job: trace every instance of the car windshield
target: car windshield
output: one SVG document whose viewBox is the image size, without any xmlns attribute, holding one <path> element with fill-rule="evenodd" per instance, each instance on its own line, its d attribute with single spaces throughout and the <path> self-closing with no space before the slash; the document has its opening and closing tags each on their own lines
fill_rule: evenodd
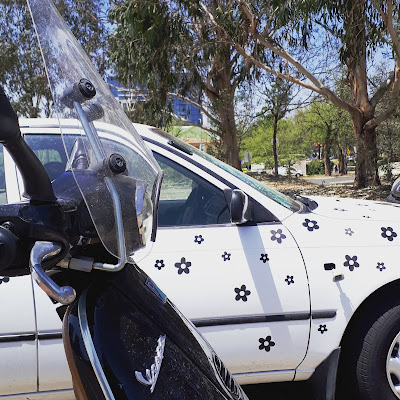
<svg viewBox="0 0 400 400">
<path fill-rule="evenodd" d="M 187 152 L 195 154 L 221 168 L 250 186 L 286 208 L 287 208 L 295 212 L 299 210 L 300 208 L 299 204 L 289 197 L 271 188 L 259 181 L 251 177 L 206 153 L 196 148 L 157 128 L 151 130 L 169 140 L 173 140 L 176 144 L 178 141 L 179 146 L 187 150 Z"/>
</svg>

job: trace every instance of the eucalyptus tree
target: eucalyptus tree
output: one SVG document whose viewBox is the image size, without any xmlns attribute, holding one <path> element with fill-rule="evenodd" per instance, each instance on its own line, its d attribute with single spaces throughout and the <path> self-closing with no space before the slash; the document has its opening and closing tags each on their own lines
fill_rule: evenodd
<svg viewBox="0 0 400 400">
<path fill-rule="evenodd" d="M 211 121 L 211 126 L 205 128 L 221 138 L 225 155 L 225 161 L 239 169 L 239 161 L 237 141 L 237 122 L 235 112 L 235 94 L 243 82 L 250 78 L 253 64 L 248 61 L 225 39 L 224 34 L 205 18 L 199 2 L 188 0 L 141 0 L 133 1 L 116 0 L 110 14 L 111 18 L 117 26 L 111 37 L 112 56 L 118 77 L 124 83 L 135 82 L 147 88 L 147 100 L 143 107 L 152 122 L 161 125 L 167 123 L 165 110 L 170 96 L 177 96 L 197 106 Z M 242 46 L 246 46 L 247 34 L 243 27 L 244 21 L 238 7 L 233 0 L 207 0 L 207 9 L 212 18 L 220 21 Z"/>
<path fill-rule="evenodd" d="M 398 29 L 400 14 L 400 3 L 396 0 L 292 0 L 288 1 L 272 0 L 235 0 L 243 19 L 243 29 L 252 41 L 247 41 L 246 47 L 224 23 L 222 19 L 215 18 L 207 4 L 199 0 L 205 17 L 218 30 L 225 41 L 231 44 L 242 57 L 268 73 L 313 91 L 350 115 L 357 147 L 357 154 L 355 186 L 360 187 L 380 184 L 377 168 L 376 127 L 390 117 L 395 111 L 400 90 L 400 40 Z M 351 96 L 350 100 L 343 99 L 329 81 L 329 75 L 317 73 L 315 68 L 319 62 L 321 54 L 317 54 L 306 63 L 295 57 L 293 50 L 300 45 L 312 52 L 314 44 L 324 40 L 328 44 L 332 42 L 339 46 L 339 51 L 329 51 L 329 56 L 334 57 L 347 68 L 348 80 Z M 391 65 L 391 71 L 387 76 L 382 76 L 380 84 L 376 87 L 369 86 L 369 66 L 374 57 L 385 57 L 385 61 Z M 263 59 L 271 54 L 290 65 L 290 69 L 283 71 L 272 69 Z M 392 100 L 384 109 L 378 109 L 384 94 L 388 94 Z M 326 72 L 329 72 L 331 63 L 326 63 Z M 245 34 L 241 31 L 240 38 Z"/>
<path fill-rule="evenodd" d="M 31 18 L 25 0 L 0 0 L 0 83 L 5 89 L 11 100 L 16 111 L 20 116 L 37 117 L 44 115 L 49 116 L 51 112 L 52 100 L 45 73 Z M 106 32 L 106 22 L 104 12 L 104 2 L 99 0 L 88 2 L 81 0 L 76 1 L 70 0 L 57 0 L 56 6 L 90 56 L 100 72 L 104 73 L 106 67 L 107 49 L 105 38 Z"/>
<path fill-rule="evenodd" d="M 312 143 L 318 143 L 322 144 L 325 175 L 330 176 L 332 172 L 331 167 L 330 157 L 332 153 L 337 151 L 339 160 L 339 174 L 346 174 L 346 151 L 352 143 L 351 139 L 348 134 L 351 129 L 351 122 L 349 116 L 333 105 L 319 97 L 314 99 L 310 106 L 298 112 L 295 117 L 295 122 L 297 129 L 310 138 Z"/>
<path fill-rule="evenodd" d="M 276 78 L 272 82 L 270 87 L 264 90 L 265 102 L 263 109 L 263 113 L 269 112 L 273 119 L 273 129 L 272 146 L 274 161 L 274 174 L 278 177 L 278 163 L 277 142 L 278 122 L 286 116 L 291 99 L 291 85 L 289 82 L 285 81 L 280 78 Z"/>
</svg>

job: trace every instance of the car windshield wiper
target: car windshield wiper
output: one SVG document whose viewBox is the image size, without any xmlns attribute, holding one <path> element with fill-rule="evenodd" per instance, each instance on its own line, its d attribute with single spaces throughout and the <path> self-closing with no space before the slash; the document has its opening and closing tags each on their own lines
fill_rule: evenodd
<svg viewBox="0 0 400 400">
<path fill-rule="evenodd" d="M 306 211 L 311 211 L 317 208 L 318 207 L 318 203 L 315 201 L 304 196 L 299 195 L 293 192 L 287 192 L 283 192 L 283 193 L 295 200 L 299 202 L 307 208 Z"/>
</svg>

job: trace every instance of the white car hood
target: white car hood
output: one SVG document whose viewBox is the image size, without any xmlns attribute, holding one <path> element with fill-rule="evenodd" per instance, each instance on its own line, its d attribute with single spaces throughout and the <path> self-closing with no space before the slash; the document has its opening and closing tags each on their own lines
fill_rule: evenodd
<svg viewBox="0 0 400 400">
<path fill-rule="evenodd" d="M 319 205 L 312 212 L 313 214 L 331 218 L 347 220 L 363 220 L 370 219 L 382 221 L 388 221 L 392 222 L 396 221 L 400 221 L 400 205 L 392 203 L 357 199 L 341 198 L 328 197 L 310 196 L 309 198 L 315 201 Z"/>
</svg>

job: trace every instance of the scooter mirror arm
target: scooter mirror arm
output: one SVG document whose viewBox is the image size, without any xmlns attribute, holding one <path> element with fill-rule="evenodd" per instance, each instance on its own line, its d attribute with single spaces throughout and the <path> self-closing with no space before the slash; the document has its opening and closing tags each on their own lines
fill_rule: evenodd
<svg viewBox="0 0 400 400">
<path fill-rule="evenodd" d="M 1 86 L 0 89 L 0 142 L 6 147 L 20 171 L 24 182 L 25 191 L 24 196 L 37 203 L 52 203 L 56 202 L 56 198 L 53 192 L 50 180 L 43 166 L 34 153 L 22 138 L 18 122 L 18 118 Z"/>
<path fill-rule="evenodd" d="M 81 122 L 87 138 L 93 150 L 97 163 L 101 163 L 105 156 L 103 153 L 101 145 L 98 142 L 99 139 L 97 134 L 92 130 L 92 124 L 90 124 L 86 114 L 83 109 L 80 103 L 74 100 L 73 104 L 76 111 Z"/>
<path fill-rule="evenodd" d="M 59 287 L 52 279 L 48 277 L 42 267 L 42 262 L 47 258 L 52 257 L 60 253 L 62 246 L 54 242 L 40 241 L 36 242 L 31 251 L 30 258 L 30 268 L 32 277 L 45 293 L 55 300 L 63 304 L 70 304 L 76 299 L 76 292 L 72 287 L 68 286 Z"/>
</svg>

